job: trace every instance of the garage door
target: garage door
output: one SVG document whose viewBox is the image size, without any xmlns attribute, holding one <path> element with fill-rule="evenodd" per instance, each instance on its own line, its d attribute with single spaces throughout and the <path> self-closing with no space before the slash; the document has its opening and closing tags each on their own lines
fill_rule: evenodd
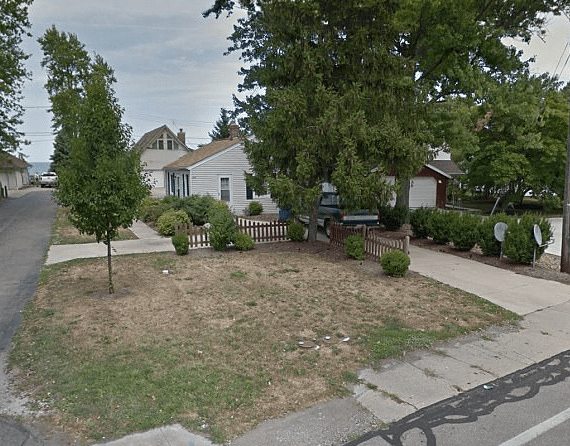
<svg viewBox="0 0 570 446">
<path fill-rule="evenodd" d="M 429 177 L 417 177 L 411 180 L 410 195 L 410 209 L 414 209 L 422 207 L 436 207 L 437 182 L 435 178 Z"/>
</svg>

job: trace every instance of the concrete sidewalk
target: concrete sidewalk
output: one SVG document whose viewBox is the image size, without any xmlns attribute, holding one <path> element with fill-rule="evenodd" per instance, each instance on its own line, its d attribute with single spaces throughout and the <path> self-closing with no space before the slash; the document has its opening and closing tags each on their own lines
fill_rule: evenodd
<svg viewBox="0 0 570 446">
<path fill-rule="evenodd" d="M 411 270 L 449 285 L 472 293 L 519 314 L 524 317 L 518 327 L 496 328 L 440 345 L 436 349 L 408 354 L 404 359 L 388 361 L 378 370 L 366 369 L 359 372 L 362 383 L 355 388 L 352 397 L 319 404 L 310 409 L 266 422 L 230 443 L 235 446 L 296 445 L 339 445 L 378 427 L 382 423 L 394 422 L 420 409 L 511 373 L 570 349 L 570 286 L 521 275 L 462 258 L 411 246 Z M 205 438 L 189 432 L 177 424 L 130 436 L 105 444 L 109 446 L 206 446 L 213 444 Z M 113 243 L 114 254 L 160 251 L 174 251 L 170 239 L 159 236 L 142 223 L 136 223 L 132 229 L 141 239 Z M 56 263 L 78 257 L 97 257 L 106 255 L 105 245 L 51 246 L 47 263 Z"/>
<path fill-rule="evenodd" d="M 136 220 L 129 229 L 139 238 L 136 240 L 130 240 L 116 241 L 111 243 L 112 255 L 135 254 L 155 252 L 175 252 L 174 247 L 170 238 L 161 236 L 155 231 L 150 228 L 144 223 Z M 107 256 L 107 246 L 102 243 L 89 243 L 87 244 L 55 245 L 51 245 L 49 249 L 46 261 L 48 265 L 80 258 L 94 258 Z"/>
</svg>

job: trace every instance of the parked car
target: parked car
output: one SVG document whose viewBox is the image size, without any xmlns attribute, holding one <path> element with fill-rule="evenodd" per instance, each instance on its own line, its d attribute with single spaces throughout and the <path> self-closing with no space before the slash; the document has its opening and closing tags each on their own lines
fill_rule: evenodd
<svg viewBox="0 0 570 446">
<path fill-rule="evenodd" d="M 57 184 L 58 177 L 56 173 L 54 172 L 45 172 L 40 175 L 39 183 L 41 188 L 48 187 L 55 187 Z"/>
<path fill-rule="evenodd" d="M 375 226 L 379 225 L 379 217 L 377 211 L 369 210 L 360 210 L 347 212 L 341 203 L 338 195 L 333 192 L 323 192 L 320 198 L 317 214 L 317 223 L 319 227 L 323 228 L 327 236 L 330 237 L 330 223 L 334 221 L 341 224 L 349 226 L 365 225 L 370 226 Z M 301 222 L 308 223 L 309 218 L 306 216 L 300 218 Z"/>
</svg>

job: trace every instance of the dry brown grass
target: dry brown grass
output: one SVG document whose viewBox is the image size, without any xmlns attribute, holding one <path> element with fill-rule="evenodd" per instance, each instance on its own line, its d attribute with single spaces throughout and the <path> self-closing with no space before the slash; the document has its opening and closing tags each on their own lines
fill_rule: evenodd
<svg viewBox="0 0 570 446">
<path fill-rule="evenodd" d="M 153 422 L 138 425 L 105 400 L 106 391 L 101 390 L 102 404 L 80 416 L 74 405 L 51 404 L 62 412 L 60 419 L 68 429 L 95 438 L 99 435 L 111 436 L 166 423 L 159 413 L 171 406 L 158 392 L 182 393 L 181 400 L 168 416 L 193 428 L 207 422 L 218 439 L 232 437 L 252 428 L 266 418 L 277 417 L 347 393 L 346 373 L 378 361 L 378 356 L 368 342 L 375 331 L 395 322 L 401 329 L 451 334 L 512 320 L 513 315 L 463 292 L 413 274 L 400 279 L 390 279 L 377 272 L 371 274 L 354 267 L 359 262 L 332 262 L 312 254 L 254 252 L 232 252 L 205 257 L 168 254 L 115 257 L 114 262 L 116 296 L 107 295 L 106 262 L 102 259 L 76 262 L 50 269 L 31 308 L 27 311 L 13 359 L 22 370 L 21 385 L 42 399 L 49 392 L 69 401 L 78 396 L 68 387 L 56 387 L 60 382 L 78 380 L 92 361 L 99 364 L 125 360 L 124 368 L 149 366 L 151 381 L 166 382 L 171 369 L 176 369 L 175 388 L 153 388 L 153 382 L 139 384 L 141 395 L 137 395 L 134 406 L 147 406 Z M 41 347 L 53 343 L 58 347 L 41 359 L 42 351 L 36 353 L 38 332 L 48 326 L 58 336 Z M 61 378 L 53 368 L 54 363 L 77 369 L 72 377 Z M 299 348 L 298 340 L 313 341 L 320 345 L 319 350 Z M 232 390 L 236 380 L 247 382 L 247 391 Z M 127 395 L 114 395 L 118 401 L 125 401 Z M 332 343 L 323 342 L 324 336 L 331 336 Z"/>
<path fill-rule="evenodd" d="M 66 208 L 58 207 L 55 220 L 54 219 L 52 238 L 52 244 L 60 245 L 65 244 L 72 244 L 95 243 L 96 239 L 94 236 L 82 234 L 70 223 L 68 217 L 70 211 Z M 116 240 L 128 240 L 137 239 L 136 235 L 129 229 L 119 228 L 118 235 Z"/>
</svg>

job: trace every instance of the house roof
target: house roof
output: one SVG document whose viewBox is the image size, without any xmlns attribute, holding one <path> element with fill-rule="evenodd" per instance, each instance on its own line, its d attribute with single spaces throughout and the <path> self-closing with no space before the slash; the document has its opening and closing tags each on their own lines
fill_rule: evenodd
<svg viewBox="0 0 570 446">
<path fill-rule="evenodd" d="M 0 151 L 0 169 L 15 169 L 13 168 L 19 169 L 28 168 L 29 164 L 24 160 L 10 154 L 4 151 Z"/>
<path fill-rule="evenodd" d="M 457 166 L 453 160 L 433 160 L 427 165 L 432 166 L 448 175 L 452 177 L 464 174 L 464 172 Z"/>
<path fill-rule="evenodd" d="M 183 156 L 177 160 L 163 167 L 167 169 L 186 168 L 194 165 L 216 154 L 242 142 L 244 138 L 234 138 L 232 139 L 228 139 L 216 140 L 208 144 L 201 147 L 194 151 Z"/>
<path fill-rule="evenodd" d="M 144 134 L 134 146 L 136 148 L 144 150 L 153 143 L 155 139 L 159 138 L 162 134 L 167 133 L 171 135 L 185 150 L 190 151 L 191 149 L 186 146 L 185 142 L 181 141 L 175 133 L 167 126 L 163 125 L 164 126 L 159 127 Z"/>
</svg>

